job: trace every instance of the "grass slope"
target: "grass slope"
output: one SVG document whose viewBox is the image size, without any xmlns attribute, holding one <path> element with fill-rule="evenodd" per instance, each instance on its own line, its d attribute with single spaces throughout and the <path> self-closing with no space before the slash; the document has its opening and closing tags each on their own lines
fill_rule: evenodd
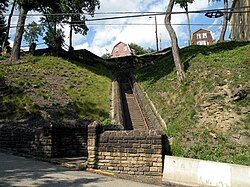
<svg viewBox="0 0 250 187">
<path fill-rule="evenodd" d="M 186 74 L 186 78 L 184 82 L 179 84 L 177 80 L 172 57 L 171 55 L 151 66 L 139 70 L 135 72 L 137 80 L 143 89 L 146 91 L 167 124 L 168 128 L 166 133 L 169 138 L 173 155 L 187 157 L 209 160 L 241 164 L 250 165 L 250 106 L 250 44 L 229 42 L 210 46 L 191 46 L 181 50 L 181 59 L 185 68 Z M 246 98 L 238 101 L 233 101 L 232 95 L 236 88 L 241 85 L 248 94 Z"/>
<path fill-rule="evenodd" d="M 96 64 L 92 66 L 89 66 L 74 62 L 70 62 L 61 58 L 46 56 L 34 57 L 28 56 L 24 56 L 19 64 L 11 64 L 5 63 L 0 65 L 0 78 L 1 84 L 6 86 L 6 91 L 1 95 L 0 99 L 6 109 L 4 110 L 13 115 L 3 116 L 12 120 L 17 120 L 29 118 L 33 116 L 47 120 L 66 124 L 76 120 L 86 119 L 103 121 L 109 117 L 109 97 L 111 86 L 110 72 L 102 64 Z"/>
</svg>

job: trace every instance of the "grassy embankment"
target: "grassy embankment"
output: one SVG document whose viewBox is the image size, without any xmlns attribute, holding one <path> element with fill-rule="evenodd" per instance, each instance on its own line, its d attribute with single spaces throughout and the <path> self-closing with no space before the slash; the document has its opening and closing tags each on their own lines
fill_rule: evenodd
<svg viewBox="0 0 250 187">
<path fill-rule="evenodd" d="M 172 57 L 171 55 L 151 66 L 139 70 L 135 72 L 138 81 L 142 88 L 146 91 L 167 124 L 168 128 L 166 133 L 169 138 L 173 155 L 201 159 L 218 161 L 248 165 L 250 165 L 250 64 L 250 43 L 228 43 L 209 46 L 193 46 L 185 48 L 181 50 L 181 59 L 184 65 L 186 73 L 186 78 L 184 82 L 179 84 L 177 80 Z M 234 100 L 233 94 L 238 86 L 242 86 L 248 96 L 239 100 Z"/>
<path fill-rule="evenodd" d="M 110 71 L 101 64 L 94 64 L 90 66 L 74 62 L 70 62 L 61 58 L 46 56 L 40 56 L 36 57 L 28 56 L 24 56 L 20 62 L 16 64 L 9 64 L 6 62 L 0 64 L 0 73 L 1 85 L 6 87 L 5 91 L 1 95 L 0 99 L 3 104 L 4 112 L 9 115 L 1 117 L 3 118 L 16 121 L 18 120 L 30 118 L 31 116 L 57 123 L 63 123 L 67 124 L 79 120 L 86 119 L 103 121 L 109 117 L 109 97 L 111 86 Z"/>
</svg>

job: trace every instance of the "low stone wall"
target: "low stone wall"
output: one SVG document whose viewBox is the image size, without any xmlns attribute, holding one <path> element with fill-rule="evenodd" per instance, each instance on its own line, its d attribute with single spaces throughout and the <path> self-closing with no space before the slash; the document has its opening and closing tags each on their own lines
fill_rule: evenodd
<svg viewBox="0 0 250 187">
<path fill-rule="evenodd" d="M 9 150 L 14 151 L 18 153 L 31 155 L 36 156 L 45 157 L 49 157 L 53 156 L 52 139 L 52 133 L 51 128 L 47 127 L 41 128 L 34 128 L 22 127 L 15 125 L 1 125 L 0 128 L 0 148 Z"/>
<path fill-rule="evenodd" d="M 89 126 L 88 147 L 88 167 L 111 171 L 116 173 L 136 175 L 162 176 L 163 156 L 169 151 L 166 146 L 167 141 L 166 137 L 160 132 L 156 130 L 144 131 L 137 130 L 129 131 L 107 131 L 103 132 L 98 124 L 93 124 Z"/>
<path fill-rule="evenodd" d="M 33 127 L 13 125 L 0 125 L 0 148 L 9 150 L 13 152 L 34 156 L 41 157 L 63 157 L 86 156 L 87 154 L 87 137 L 88 131 L 87 125 L 83 125 L 79 127 L 56 127 L 48 126 L 36 128 Z"/>
</svg>

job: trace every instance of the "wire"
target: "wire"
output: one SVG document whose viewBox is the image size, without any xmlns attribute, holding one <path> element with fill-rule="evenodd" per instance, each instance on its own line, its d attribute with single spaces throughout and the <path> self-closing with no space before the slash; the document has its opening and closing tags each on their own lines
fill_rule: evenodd
<svg viewBox="0 0 250 187">
<path fill-rule="evenodd" d="M 99 23 L 101 24 L 95 23 L 89 23 L 91 24 L 87 24 L 87 26 L 155 26 L 155 24 L 151 23 Z M 191 24 L 190 25 L 195 26 L 222 26 L 225 24 L 215 24 L 211 23 L 213 24 L 197 23 L 189 23 Z M 174 23 L 170 25 L 183 26 L 189 25 L 189 24 L 185 23 L 181 23 L 177 24 L 179 23 L 174 24 Z M 229 23 L 226 25 L 231 26 L 243 26 L 240 24 L 231 24 Z M 78 23 L 80 24 L 71 24 L 74 25 L 78 26 L 81 25 L 86 25 L 84 24 Z M 16 28 L 19 27 L 15 25 L 14 27 L 14 25 L 9 28 Z M 159 26 L 163 26 L 166 24 L 156 24 Z M 249 24 L 244 24 L 244 26 L 250 26 Z M 24 25 L 24 27 L 26 27 L 29 25 Z M 37 25 L 41 25 L 43 24 L 39 24 Z"/>
<path fill-rule="evenodd" d="M 131 15 L 127 16 L 123 16 L 109 17 L 101 18 L 87 19 L 85 20 L 86 22 L 99 21 L 109 20 L 127 18 L 142 17 L 149 16 L 164 15 L 167 13 L 165 12 L 150 12 L 150 14 Z M 97 25 L 104 25 L 113 26 L 118 25 L 116 26 L 123 25 L 155 25 L 153 24 L 130 23 L 116 24 L 111 23 L 113 24 L 105 23 L 107 24 L 87 24 L 92 26 Z M 189 13 L 203 13 L 207 12 L 212 11 L 224 10 L 224 13 L 226 13 L 226 11 L 225 10 L 230 10 L 231 8 L 227 9 L 216 9 L 205 10 L 193 11 L 189 11 Z M 86 24 L 82 21 L 77 21 L 73 22 L 65 22 L 63 23 L 68 23 L 74 25 L 84 25 Z M 73 13 L 67 14 L 69 13 L 65 13 L 61 14 L 44 14 L 45 15 L 54 15 L 52 16 L 60 15 L 64 15 L 81 14 L 79 13 Z M 246 13 L 250 12 L 250 10 L 246 11 L 227 11 L 229 13 Z M 200 25 L 198 26 L 204 25 L 221 26 L 224 24 L 189 24 L 192 25 Z M 118 13 L 116 14 L 125 13 L 133 13 L 131 12 L 105 12 L 108 13 Z M 182 14 L 187 12 L 173 12 L 170 14 Z M 32 14 L 28 16 L 33 16 L 38 15 L 42 16 L 44 15 L 42 14 Z M 9 28 L 15 28 L 23 26 L 23 25 L 18 26 L 12 26 Z M 237 9 L 247 8 L 250 8 L 250 6 L 245 6 L 247 7 L 241 7 Z M 189 25 L 187 24 L 170 24 L 173 25 Z M 27 27 L 27 25 L 24 25 L 24 28 L 25 27 Z M 157 24 L 160 25 L 165 25 L 163 24 Z M 140 13 L 138 12 L 133 12 L 136 13 Z M 2 25 L 4 24 L 0 25 L 0 26 L 4 26 Z M 235 25 L 236 27 L 236 24 L 232 24 Z M 229 26 L 231 25 L 229 24 L 228 24 Z M 38 24 L 41 25 L 43 24 Z"/>
<path fill-rule="evenodd" d="M 37 44 L 35 45 L 37 46 L 46 44 L 44 43 L 39 43 Z M 28 45 L 24 46 L 20 46 L 23 48 L 29 47 L 29 45 L 27 46 Z"/>
<path fill-rule="evenodd" d="M 101 18 L 87 19 L 85 20 L 86 22 L 91 21 L 99 21 L 110 20 L 117 19 L 130 18 L 141 17 L 150 16 L 165 15 L 166 13 L 164 14 L 149 14 L 139 15 L 123 16 L 111 17 L 105 18 Z M 226 13 L 246 13 L 250 12 L 250 10 L 248 11 L 235 11 L 223 12 Z M 176 13 L 170 13 L 173 14 L 178 14 Z M 190 13 L 192 13 L 191 11 Z"/>
<path fill-rule="evenodd" d="M 141 14 L 137 16 L 160 15 L 161 15 L 170 14 L 163 11 L 155 12 L 151 12 L 143 11 L 145 12 L 129 11 L 124 11 L 120 12 L 119 11 L 115 12 L 97 12 L 93 14 L 98 15 L 102 15 L 119 14 Z M 195 13 L 204 13 L 212 11 L 223 11 L 223 13 L 230 13 L 234 10 L 239 10 L 247 8 L 250 8 L 250 6 L 243 6 L 245 7 L 240 7 L 236 9 L 237 8 L 231 8 L 223 9 L 225 8 L 217 9 L 207 9 L 203 10 L 191 11 L 186 12 L 186 11 L 175 12 L 171 12 L 171 14 L 178 14 Z M 65 16 L 82 15 L 86 15 L 83 13 L 60 13 L 48 14 L 44 14 L 38 13 L 40 14 L 29 14 L 25 15 L 28 17 L 41 16 Z M 17 14 L 15 14 L 11 16 L 20 16 Z M 10 16 L 7 14 L 2 14 L 5 16 Z M 236 13 L 240 13 L 242 12 L 238 12 Z M 125 15 L 124 17 L 126 17 Z M 232 11 L 229 11 L 230 10 Z"/>
</svg>

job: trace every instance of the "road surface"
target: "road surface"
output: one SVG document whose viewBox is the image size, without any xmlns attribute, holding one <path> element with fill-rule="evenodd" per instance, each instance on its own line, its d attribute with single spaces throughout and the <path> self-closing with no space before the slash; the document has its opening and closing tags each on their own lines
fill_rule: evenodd
<svg viewBox="0 0 250 187">
<path fill-rule="evenodd" d="M 31 186 L 46 187 L 82 187 L 80 186 L 89 187 L 158 187 L 155 185 L 146 184 L 105 176 L 84 171 L 79 171 L 61 167 L 48 163 L 11 155 L 10 154 L 0 153 L 0 187 L 20 186 L 27 187 Z"/>
</svg>

